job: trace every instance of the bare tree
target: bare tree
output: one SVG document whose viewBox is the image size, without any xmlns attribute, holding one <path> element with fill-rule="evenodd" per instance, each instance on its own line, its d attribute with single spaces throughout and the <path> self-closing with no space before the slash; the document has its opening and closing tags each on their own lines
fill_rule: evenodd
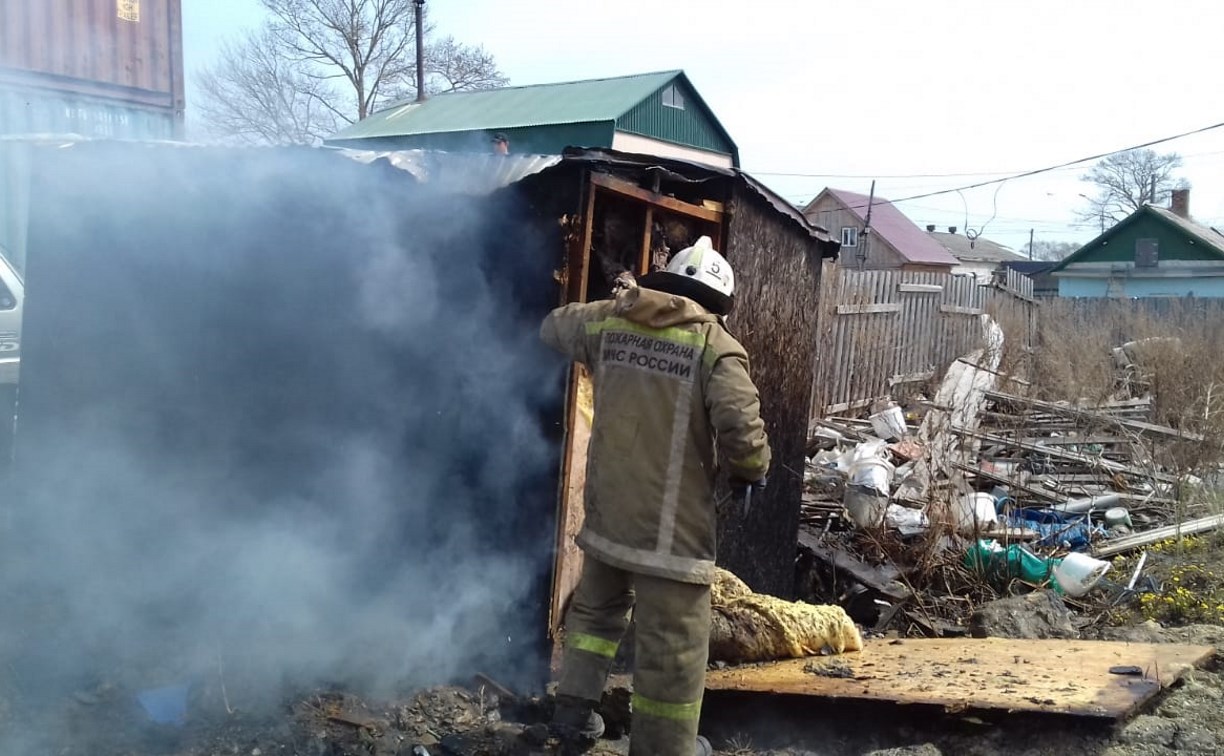
<svg viewBox="0 0 1224 756">
<path fill-rule="evenodd" d="M 1071 242 L 1036 240 L 1031 246 L 1027 243 L 1023 246 L 1020 253 L 1029 256 L 1032 260 L 1049 261 L 1059 261 L 1076 251 L 1081 245 Z"/>
<path fill-rule="evenodd" d="M 263 28 L 224 48 L 219 62 L 201 75 L 201 113 L 209 132 L 249 142 L 314 143 L 396 100 L 416 97 L 415 0 L 259 0 L 270 16 Z M 499 87 L 507 83 L 490 53 L 446 37 L 425 45 L 426 90 L 430 93 Z"/>
<path fill-rule="evenodd" d="M 328 101 L 334 94 L 332 89 L 299 64 L 277 57 L 275 40 L 270 30 L 265 28 L 245 35 L 237 41 L 223 43 L 219 64 L 201 73 L 198 79 L 201 93 L 199 112 L 210 133 L 247 143 L 312 144 L 334 133 L 343 123 Z"/>
<path fill-rule="evenodd" d="M 1167 201 L 1172 190 L 1189 185 L 1183 180 L 1176 179 L 1173 174 L 1182 164 L 1181 157 L 1175 153 L 1160 154 L 1150 149 L 1141 149 L 1114 154 L 1100 161 L 1080 179 L 1096 185 L 1096 196 L 1089 198 L 1089 207 L 1079 213 L 1080 218 L 1100 225 L 1101 230 L 1119 221 L 1147 204 L 1163 204 Z"/>
</svg>

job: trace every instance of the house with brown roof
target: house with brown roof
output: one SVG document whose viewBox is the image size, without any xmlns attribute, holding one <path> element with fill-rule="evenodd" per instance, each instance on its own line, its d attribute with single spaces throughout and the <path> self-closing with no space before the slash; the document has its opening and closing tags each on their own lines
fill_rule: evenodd
<svg viewBox="0 0 1224 756">
<path fill-rule="evenodd" d="M 838 189 L 826 188 L 802 210 L 808 220 L 826 229 L 841 241 L 839 265 L 864 269 L 895 269 L 932 272 L 948 272 L 960 264 L 959 260 L 942 245 L 916 225 L 888 200 L 881 197 L 870 198 L 865 195 Z M 870 205 L 870 224 L 868 228 L 868 211 Z"/>
<path fill-rule="evenodd" d="M 997 271 L 1007 262 L 1020 262 L 1028 259 L 1004 246 L 983 237 L 972 235 L 972 232 L 958 233 L 956 226 L 948 227 L 946 232 L 936 231 L 936 226 L 929 224 L 926 228 L 929 236 L 936 241 L 960 262 L 952 270 L 953 275 L 970 275 L 982 282 L 990 282 Z"/>
</svg>

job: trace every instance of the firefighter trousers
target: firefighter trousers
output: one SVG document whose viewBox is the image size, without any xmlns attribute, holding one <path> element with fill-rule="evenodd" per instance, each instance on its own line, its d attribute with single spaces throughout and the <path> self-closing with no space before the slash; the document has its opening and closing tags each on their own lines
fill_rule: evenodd
<svg viewBox="0 0 1224 756">
<path fill-rule="evenodd" d="M 582 574 L 565 617 L 566 645 L 557 693 L 596 702 L 600 699 L 632 609 L 635 621 L 634 676 L 630 746 L 630 756 L 690 756 L 694 754 L 706 673 L 711 618 L 710 587 L 628 572 L 602 563 L 588 554 L 584 559 Z"/>
</svg>

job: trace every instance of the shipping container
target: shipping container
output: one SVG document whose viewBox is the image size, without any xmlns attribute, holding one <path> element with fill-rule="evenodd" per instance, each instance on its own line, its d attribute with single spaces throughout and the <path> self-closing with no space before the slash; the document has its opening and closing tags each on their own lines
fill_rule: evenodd
<svg viewBox="0 0 1224 756">
<path fill-rule="evenodd" d="M 181 34 L 181 0 L 0 0 L 0 86 L 35 87 L 182 113 L 185 105 Z"/>
<path fill-rule="evenodd" d="M 88 138 L 139 140 L 170 140 L 180 136 L 182 124 L 180 118 L 171 111 L 141 107 L 68 93 L 0 87 L 0 251 L 20 272 L 25 268 L 26 229 L 29 212 L 28 198 L 33 144 L 49 136 L 75 135 Z"/>
<path fill-rule="evenodd" d="M 30 142 L 23 137 L 51 135 L 109 139 L 161 140 L 182 138 L 184 106 L 180 0 L 0 0 L 0 250 L 19 271 L 25 268 L 26 229 L 29 214 Z"/>
</svg>

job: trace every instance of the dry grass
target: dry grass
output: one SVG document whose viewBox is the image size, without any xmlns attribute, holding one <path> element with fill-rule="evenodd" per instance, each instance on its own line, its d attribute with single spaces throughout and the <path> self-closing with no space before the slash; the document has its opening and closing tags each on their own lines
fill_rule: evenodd
<svg viewBox="0 0 1224 756">
<path fill-rule="evenodd" d="M 1209 474 L 1220 464 L 1224 447 L 1224 308 L 1211 301 L 1126 301 L 1099 300 L 1094 302 L 1055 300 L 1043 306 L 1039 315 L 1032 382 L 1036 397 L 1053 401 L 1084 401 L 1091 404 L 1115 398 L 1150 395 L 1153 400 L 1152 422 L 1204 436 L 1205 441 L 1152 449 L 1162 463 L 1182 473 Z M 1112 351 L 1129 342 L 1148 342 L 1136 350 L 1140 359 L 1135 370 L 1120 375 Z"/>
</svg>

